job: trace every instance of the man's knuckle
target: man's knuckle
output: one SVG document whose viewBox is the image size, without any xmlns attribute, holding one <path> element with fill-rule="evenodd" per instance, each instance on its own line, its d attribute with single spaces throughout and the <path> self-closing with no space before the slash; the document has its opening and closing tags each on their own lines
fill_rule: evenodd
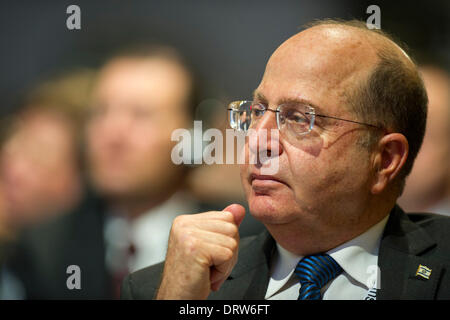
<svg viewBox="0 0 450 320">
<path fill-rule="evenodd" d="M 237 226 L 234 224 L 230 224 L 229 227 L 229 231 L 232 236 L 236 235 L 237 233 L 238 235 L 239 230 Z"/>
<path fill-rule="evenodd" d="M 234 253 L 231 249 L 227 248 L 224 248 L 223 253 L 224 260 L 226 260 L 227 261 L 232 259 L 234 255 Z"/>
<path fill-rule="evenodd" d="M 189 235 L 188 234 L 184 242 L 185 253 L 187 254 L 191 254 L 196 251 L 196 250 L 198 247 L 198 240 L 193 237 Z"/>
<path fill-rule="evenodd" d="M 237 250 L 238 246 L 238 241 L 237 243 L 236 239 L 230 239 L 229 245 L 229 249 L 231 249 L 234 253 Z"/>
</svg>

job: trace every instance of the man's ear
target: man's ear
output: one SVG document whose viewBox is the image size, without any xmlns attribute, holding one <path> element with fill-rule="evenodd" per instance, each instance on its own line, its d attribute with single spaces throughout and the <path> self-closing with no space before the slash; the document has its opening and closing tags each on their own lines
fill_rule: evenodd
<svg viewBox="0 0 450 320">
<path fill-rule="evenodd" d="M 388 184 L 393 181 L 395 177 L 397 177 L 406 160 L 408 155 L 409 145 L 405 135 L 398 133 L 391 133 L 382 137 L 378 143 L 373 161 L 373 165 L 375 169 L 375 175 L 371 190 L 373 194 L 378 194 L 385 190 Z"/>
</svg>

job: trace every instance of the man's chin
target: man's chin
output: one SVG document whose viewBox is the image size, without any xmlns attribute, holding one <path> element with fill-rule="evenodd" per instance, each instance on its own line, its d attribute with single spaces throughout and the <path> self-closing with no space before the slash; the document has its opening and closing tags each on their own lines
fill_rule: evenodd
<svg viewBox="0 0 450 320">
<path fill-rule="evenodd" d="M 278 201 L 272 197 L 267 195 L 252 195 L 248 202 L 250 211 L 253 217 L 258 220 L 265 224 L 280 223 L 282 219 L 282 205 L 278 203 Z"/>
<path fill-rule="evenodd" d="M 137 188 L 135 184 L 130 183 L 127 179 L 97 179 L 94 186 L 98 193 L 108 198 L 117 199 L 130 199 L 134 197 L 138 194 L 141 192 L 138 192 L 139 188 Z"/>
</svg>

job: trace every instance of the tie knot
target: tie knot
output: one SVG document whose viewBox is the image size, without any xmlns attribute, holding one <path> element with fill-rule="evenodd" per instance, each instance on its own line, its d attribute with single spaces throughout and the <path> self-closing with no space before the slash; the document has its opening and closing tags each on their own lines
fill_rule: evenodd
<svg viewBox="0 0 450 320">
<path fill-rule="evenodd" d="M 304 257 L 303 259 L 299 261 L 294 272 L 299 279 L 301 286 L 299 299 L 320 299 L 320 289 L 342 272 L 342 269 L 336 261 L 330 256 L 326 254 L 318 254 Z"/>
</svg>

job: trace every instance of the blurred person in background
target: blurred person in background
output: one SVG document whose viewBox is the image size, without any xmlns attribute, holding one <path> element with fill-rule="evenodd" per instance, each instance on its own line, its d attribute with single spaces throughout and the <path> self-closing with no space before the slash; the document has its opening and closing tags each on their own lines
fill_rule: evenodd
<svg viewBox="0 0 450 320">
<path fill-rule="evenodd" d="M 11 238 L 11 234 L 8 228 L 8 225 L 6 221 L 6 214 L 5 201 L 3 192 L 3 188 L 1 180 L 0 181 L 0 271 L 3 264 L 5 257 L 6 246 L 10 240 Z M 1 281 L 1 276 L 0 278 L 0 283 Z M 1 282 L 0 285 L 1 287 Z"/>
<path fill-rule="evenodd" d="M 427 211 L 441 214 L 450 215 L 450 109 L 450 76 L 445 70 L 439 67 L 430 65 L 425 65 L 420 68 L 429 99 L 427 126 L 422 148 L 418 155 L 411 173 L 407 179 L 403 194 L 399 200 L 399 204 L 407 211 Z"/>
<path fill-rule="evenodd" d="M 113 278 L 113 295 L 117 298 L 121 279 L 131 270 L 136 270 L 163 260 L 165 256 L 166 246 L 172 220 L 179 214 L 194 212 L 200 205 L 185 189 L 185 178 L 188 171 L 187 167 L 175 165 L 171 160 L 171 151 L 175 144 L 171 139 L 172 132 L 179 128 L 191 128 L 193 119 L 193 112 L 197 103 L 197 89 L 193 75 L 181 56 L 175 49 L 161 46 L 143 46 L 130 49 L 114 57 L 102 68 L 93 96 L 90 120 L 86 132 L 89 171 L 94 188 L 105 201 L 106 218 L 104 227 L 105 239 L 106 266 Z"/>
<path fill-rule="evenodd" d="M 8 272 L 4 266 L 9 253 L 10 246 L 14 239 L 14 234 L 9 226 L 8 218 L 6 212 L 5 198 L 4 197 L 2 183 L 0 179 L 0 300 L 19 298 L 23 297 L 23 292 L 21 292 L 20 287 L 15 278 Z M 18 288 L 17 283 L 19 286 Z"/>
<path fill-rule="evenodd" d="M 171 152 L 176 143 L 170 139 L 174 129 L 191 127 L 198 94 L 193 75 L 178 52 L 173 48 L 155 45 L 130 48 L 112 57 L 100 70 L 93 91 L 85 133 L 86 151 L 86 162 L 90 179 L 90 185 L 82 204 L 70 212 L 35 228 L 23 238 L 15 256 L 9 265 L 24 285 L 27 299 L 75 299 L 80 298 L 97 299 L 118 297 L 122 278 L 130 272 L 164 260 L 167 241 L 173 219 L 178 215 L 210 209 L 200 203 L 186 191 L 185 184 L 188 167 L 175 165 L 171 160 Z M 70 275 L 69 266 L 77 266 L 81 272 L 81 289 L 68 289 L 67 282 Z"/>
<path fill-rule="evenodd" d="M 5 257 L 6 245 L 8 243 L 14 238 L 14 233 L 10 225 L 10 218 L 9 220 L 6 208 L 6 198 L 5 196 L 3 180 L 0 175 L 0 268 Z M 4 116 L 0 118 L 0 151 L 2 147 L 5 139 L 9 130 L 9 118 Z"/>
<path fill-rule="evenodd" d="M 94 78 L 94 71 L 87 69 L 75 69 L 52 77 L 32 88 L 26 95 L 17 111 L 7 116 L 2 117 L 0 164 L 0 181 L 2 185 L 0 192 L 0 260 L 7 261 L 12 250 L 21 237 L 20 233 L 54 217 L 68 211 L 79 203 L 82 197 L 83 187 L 80 141 L 80 131 L 84 117 L 87 95 Z M 19 280 L 4 267 L 0 273 L 0 299 L 11 299 L 24 297 L 24 293 Z"/>
<path fill-rule="evenodd" d="M 4 146 L 1 158 L 1 174 L 4 185 L 4 193 L 7 207 L 8 219 L 11 223 L 11 227 L 16 228 L 37 223 L 53 214 L 66 211 L 79 200 L 81 187 L 79 176 L 79 169 L 76 160 L 76 149 L 74 137 L 75 133 L 70 120 L 57 112 L 38 108 L 28 109 L 18 117 L 12 134 Z"/>
<path fill-rule="evenodd" d="M 80 155 L 80 139 L 79 134 L 87 100 L 86 96 L 93 79 L 93 73 L 89 70 L 76 70 L 58 76 L 39 85 L 30 91 L 19 111 L 9 118 L 9 128 L 0 155 L 0 177 L 3 183 L 6 217 L 11 232 L 38 223 L 55 214 L 67 211 L 80 201 L 82 189 Z"/>
</svg>

